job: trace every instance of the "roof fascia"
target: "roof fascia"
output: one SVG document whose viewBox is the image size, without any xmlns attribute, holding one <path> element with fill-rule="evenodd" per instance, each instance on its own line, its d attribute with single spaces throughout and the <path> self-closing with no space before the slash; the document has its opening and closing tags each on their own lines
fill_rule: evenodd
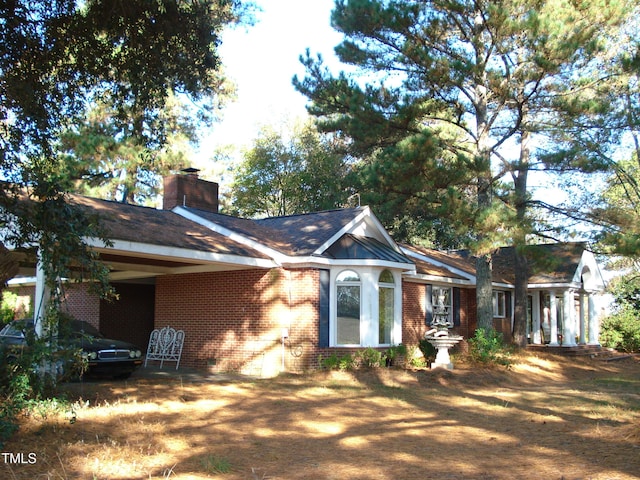
<svg viewBox="0 0 640 480">
<path fill-rule="evenodd" d="M 406 274 L 415 274 L 415 268 L 414 264 L 396 262 L 374 259 L 332 259 L 324 257 L 311 256 L 305 257 L 289 257 L 287 261 L 283 262 L 280 266 L 291 268 L 327 268 L 339 266 L 350 267 L 354 267 L 373 266 L 377 267 L 403 270 Z"/>
<path fill-rule="evenodd" d="M 565 290 L 572 289 L 576 290 L 581 288 L 580 283 L 576 283 L 574 282 L 570 283 L 562 282 L 558 282 L 554 283 L 543 284 L 545 283 L 529 284 L 527 289 L 544 290 Z"/>
<path fill-rule="evenodd" d="M 407 274 L 405 278 L 408 281 L 414 283 L 440 284 L 453 285 L 457 285 L 461 286 L 472 287 L 476 284 L 468 280 L 459 279 L 455 279 L 450 277 L 443 277 L 435 275 L 417 274 Z"/>
<path fill-rule="evenodd" d="M 203 262 L 208 263 L 222 263 L 252 267 L 269 268 L 278 266 L 273 260 L 224 254 L 172 247 L 164 246 L 121 240 L 110 240 L 111 246 L 106 246 L 101 240 L 95 239 L 86 239 L 87 244 L 91 247 L 99 251 L 110 252 L 119 251 L 133 253 L 143 257 L 152 258 L 157 257 L 179 259 L 179 260 L 197 263 Z"/>
</svg>

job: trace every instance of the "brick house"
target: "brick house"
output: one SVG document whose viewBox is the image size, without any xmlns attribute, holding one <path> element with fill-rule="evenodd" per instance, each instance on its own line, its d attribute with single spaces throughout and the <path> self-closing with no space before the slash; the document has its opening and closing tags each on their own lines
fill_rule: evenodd
<svg viewBox="0 0 640 480">
<path fill-rule="evenodd" d="M 368 347 L 383 348 L 397 344 L 416 345 L 436 315 L 447 320 L 465 338 L 473 335 L 476 326 L 474 260 L 463 252 L 444 252 L 396 244 L 367 206 L 257 220 L 236 218 L 218 213 L 217 185 L 191 174 L 166 177 L 163 210 L 74 196 L 72 202 L 101 216 L 112 243 L 108 245 L 89 240 L 111 271 L 111 282 L 120 298 L 110 303 L 90 295 L 86 284 L 70 283 L 65 286 L 65 308 L 76 317 L 92 322 L 108 337 L 124 339 L 145 347 L 152 329 L 169 325 L 186 333 L 181 365 L 225 371 L 231 370 L 267 376 L 283 371 L 299 371 L 318 366 L 318 356 Z M 537 272 L 530 279 L 530 342 L 573 345 L 577 342 L 598 344 L 598 299 L 605 284 L 592 254 L 581 244 L 561 244 L 541 247 L 558 260 L 551 273 Z M 513 275 L 510 249 L 501 249 L 494 257 L 494 309 L 496 327 L 508 336 L 511 332 Z M 33 281 L 34 265 L 23 265 L 22 276 L 9 283 L 21 295 L 38 296 L 38 271 Z"/>
</svg>

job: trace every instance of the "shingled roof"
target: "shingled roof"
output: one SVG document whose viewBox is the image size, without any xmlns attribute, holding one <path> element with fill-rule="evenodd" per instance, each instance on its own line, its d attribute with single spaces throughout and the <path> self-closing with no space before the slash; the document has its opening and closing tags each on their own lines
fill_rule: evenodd
<svg viewBox="0 0 640 480">
<path fill-rule="evenodd" d="M 540 284 L 571 283 L 581 261 L 583 252 L 587 247 L 586 243 L 574 242 L 572 243 L 563 243 L 532 245 L 526 247 L 530 270 L 529 284 Z M 402 246 L 406 249 L 416 253 L 427 259 L 414 258 L 418 274 L 440 276 L 450 278 L 463 278 L 450 270 L 454 269 L 474 277 L 476 273 L 476 257 L 470 254 L 469 250 L 443 251 L 407 245 Z M 492 282 L 514 285 L 515 281 L 515 247 L 501 247 L 492 255 L 493 269 Z"/>
<path fill-rule="evenodd" d="M 293 256 L 304 256 L 311 255 L 337 233 L 351 222 L 363 211 L 364 207 L 339 209 L 312 213 L 268 218 L 254 220 L 250 219 L 244 219 L 207 211 L 190 208 L 185 209 L 204 219 L 240 234 L 253 241 L 258 242 L 283 254 Z"/>
<path fill-rule="evenodd" d="M 256 250 L 241 244 L 170 211 L 157 209 L 86 197 L 78 195 L 70 195 L 70 202 L 86 209 L 91 213 L 99 216 L 102 226 L 111 240 L 120 240 L 162 246 L 167 246 L 206 252 L 261 258 L 268 258 Z"/>
</svg>

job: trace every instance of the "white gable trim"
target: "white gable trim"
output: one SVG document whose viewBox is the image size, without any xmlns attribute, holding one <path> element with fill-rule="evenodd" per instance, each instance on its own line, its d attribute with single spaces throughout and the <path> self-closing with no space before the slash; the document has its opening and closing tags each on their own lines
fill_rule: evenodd
<svg viewBox="0 0 640 480">
<path fill-rule="evenodd" d="M 177 206 L 171 211 L 183 217 L 222 235 L 240 244 L 244 245 L 270 257 L 279 266 L 289 257 L 277 251 L 236 232 L 211 221 L 205 219 L 182 207 Z"/>
<path fill-rule="evenodd" d="M 325 242 L 314 251 L 313 255 L 321 255 L 336 242 L 346 234 L 350 233 L 355 235 L 372 237 L 387 243 L 392 248 L 397 252 L 401 254 L 401 250 L 372 212 L 369 206 L 365 206 L 359 214 L 346 225 Z M 374 228 L 373 232 L 369 231 L 370 228 Z M 370 235 L 363 235 L 368 232 Z M 359 231 L 362 227 L 363 231 Z"/>
<path fill-rule="evenodd" d="M 587 250 L 583 250 L 582 256 L 577 268 L 572 279 L 572 283 L 579 285 L 582 285 L 582 275 L 586 267 L 594 278 L 589 283 L 584 285 L 585 289 L 592 290 L 605 290 L 606 284 L 598 263 L 593 252 Z"/>
</svg>

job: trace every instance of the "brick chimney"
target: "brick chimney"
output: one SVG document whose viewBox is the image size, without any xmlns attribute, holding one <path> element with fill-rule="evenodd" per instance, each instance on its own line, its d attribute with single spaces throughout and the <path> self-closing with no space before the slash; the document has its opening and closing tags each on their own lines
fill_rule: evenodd
<svg viewBox="0 0 640 480">
<path fill-rule="evenodd" d="M 198 174 L 199 170 L 194 168 L 187 168 L 182 170 L 183 173 L 171 175 L 164 178 L 163 182 L 164 186 L 163 209 L 170 210 L 177 206 L 185 206 L 218 213 L 218 183 L 206 181 L 198 178 Z"/>
</svg>

